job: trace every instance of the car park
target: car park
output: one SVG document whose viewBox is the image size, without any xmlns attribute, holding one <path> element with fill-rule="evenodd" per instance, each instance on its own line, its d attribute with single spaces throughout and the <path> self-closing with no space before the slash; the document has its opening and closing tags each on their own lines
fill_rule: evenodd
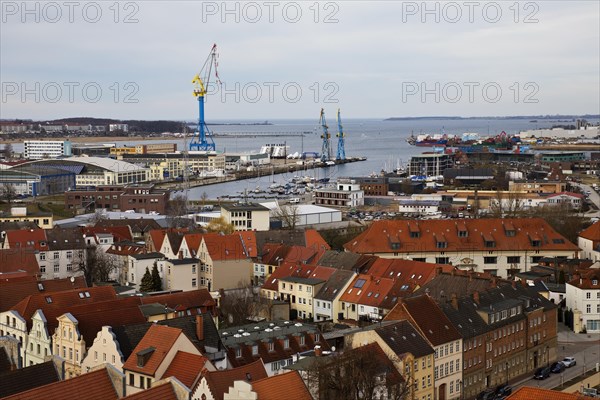
<svg viewBox="0 0 600 400">
<path fill-rule="evenodd" d="M 535 371 L 533 379 L 542 380 L 548 378 L 550 375 L 550 367 L 540 367 Z"/>
</svg>

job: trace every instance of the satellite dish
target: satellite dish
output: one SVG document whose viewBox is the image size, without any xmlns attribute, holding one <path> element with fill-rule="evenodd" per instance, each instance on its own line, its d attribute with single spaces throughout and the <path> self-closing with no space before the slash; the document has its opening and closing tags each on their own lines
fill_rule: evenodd
<svg viewBox="0 0 600 400">
<path fill-rule="evenodd" d="M 70 278 L 71 283 L 74 283 L 75 279 L 72 275 Z"/>
</svg>

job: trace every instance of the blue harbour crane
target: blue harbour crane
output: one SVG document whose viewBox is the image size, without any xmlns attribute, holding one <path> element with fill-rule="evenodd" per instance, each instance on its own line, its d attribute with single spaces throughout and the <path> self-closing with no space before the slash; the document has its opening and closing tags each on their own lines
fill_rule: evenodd
<svg viewBox="0 0 600 400">
<path fill-rule="evenodd" d="M 340 109 L 338 109 L 337 119 L 338 123 L 338 134 L 336 135 L 338 138 L 338 144 L 337 151 L 336 160 L 344 160 L 346 159 L 345 152 L 345 145 L 344 141 L 345 133 L 344 135 L 341 119 L 340 113 Z"/>
<path fill-rule="evenodd" d="M 331 135 L 329 134 L 328 127 L 326 123 L 325 114 L 323 107 L 321 111 L 319 123 L 321 124 L 324 133 L 320 136 L 323 140 L 322 145 L 321 157 L 321 161 L 324 162 L 331 160 L 330 139 Z"/>
<path fill-rule="evenodd" d="M 204 113 L 204 108 L 205 98 L 209 84 L 213 68 L 217 84 L 221 84 L 217 70 L 217 45 L 214 44 L 200 72 L 194 76 L 192 82 L 194 86 L 193 96 L 197 98 L 199 113 L 197 131 L 190 142 L 189 147 L 189 151 L 215 151 L 216 147 L 212 135 L 205 122 Z"/>
</svg>

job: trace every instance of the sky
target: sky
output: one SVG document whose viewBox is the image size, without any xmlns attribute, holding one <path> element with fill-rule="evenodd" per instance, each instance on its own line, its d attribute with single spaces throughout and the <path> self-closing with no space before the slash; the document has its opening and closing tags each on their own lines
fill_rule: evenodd
<svg viewBox="0 0 600 400">
<path fill-rule="evenodd" d="M 133 119 L 195 120 L 198 104 L 192 93 L 192 77 L 201 70 L 213 44 L 217 44 L 220 86 L 212 76 L 205 104 L 207 120 L 267 120 L 318 117 L 322 107 L 332 117 L 339 107 L 346 119 L 452 115 L 485 116 L 600 113 L 600 1 L 505 1 L 489 2 L 311 1 L 203 2 L 181 1 L 105 1 L 39 2 L 1 1 L 0 46 L 0 119 L 23 118 L 38 120 L 81 116 Z"/>
</svg>

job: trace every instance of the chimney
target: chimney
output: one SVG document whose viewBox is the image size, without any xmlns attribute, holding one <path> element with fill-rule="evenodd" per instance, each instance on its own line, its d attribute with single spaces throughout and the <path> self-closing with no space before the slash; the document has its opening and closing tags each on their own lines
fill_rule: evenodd
<svg viewBox="0 0 600 400">
<path fill-rule="evenodd" d="M 201 314 L 197 314 L 196 317 L 196 335 L 198 340 L 202 341 L 204 340 L 203 323 L 203 315 Z"/>
<path fill-rule="evenodd" d="M 473 299 L 475 302 L 475 303 L 479 304 L 480 300 L 479 298 L 479 294 L 478 291 L 474 291 L 473 294 Z"/>
<path fill-rule="evenodd" d="M 451 301 L 452 305 L 455 310 L 458 310 L 458 300 L 457 295 L 456 293 L 452 293 L 451 297 Z"/>
<path fill-rule="evenodd" d="M 497 277 L 495 276 L 493 276 L 491 280 L 491 282 L 490 287 L 492 288 L 496 288 L 497 286 Z"/>
<path fill-rule="evenodd" d="M 315 356 L 317 357 L 321 357 L 322 355 L 322 349 L 320 345 L 316 345 L 314 348 Z"/>
</svg>

